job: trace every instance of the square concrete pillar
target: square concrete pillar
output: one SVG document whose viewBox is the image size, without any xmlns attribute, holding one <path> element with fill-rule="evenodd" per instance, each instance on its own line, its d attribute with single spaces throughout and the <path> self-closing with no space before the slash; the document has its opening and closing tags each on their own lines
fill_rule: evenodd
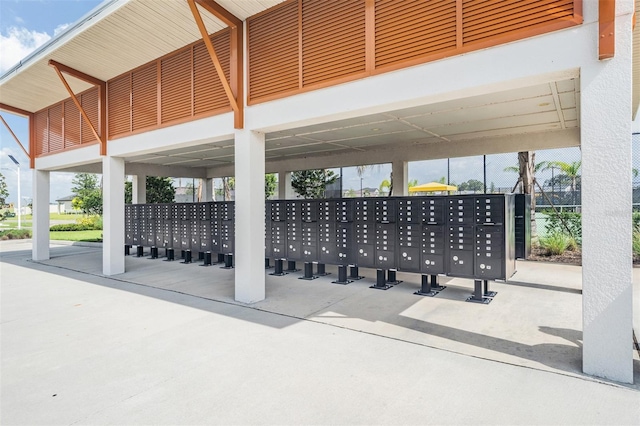
<svg viewBox="0 0 640 426">
<path fill-rule="evenodd" d="M 124 231 L 125 227 L 124 218 L 124 193 L 125 171 L 124 159 L 115 157 L 103 157 L 102 163 L 103 181 L 103 275 L 113 275 L 120 274 L 125 272 L 124 238 Z M 146 180 L 138 178 L 138 184 Z"/>
<path fill-rule="evenodd" d="M 396 196 L 408 196 L 408 162 L 404 161 L 395 161 L 392 163 L 393 191 L 391 195 Z"/>
<path fill-rule="evenodd" d="M 213 178 L 202 178 L 201 181 L 202 188 L 201 199 L 204 202 L 208 202 L 213 201 L 214 187 L 213 189 L 214 182 Z"/>
<path fill-rule="evenodd" d="M 234 253 L 235 261 L 235 300 L 246 303 L 253 303 L 265 299 L 265 271 L 264 266 L 265 246 L 265 212 L 265 134 L 244 129 L 235 131 L 235 249 Z"/>
<path fill-rule="evenodd" d="M 132 175 L 132 204 L 146 204 L 146 175 Z"/>
<path fill-rule="evenodd" d="M 580 77 L 581 95 L 582 203 L 583 315 L 583 371 L 588 374 L 626 383 L 633 383 L 632 334 L 632 223 L 631 104 L 632 82 L 631 14 L 616 16 L 616 36 L 615 57 L 606 61 L 597 61 L 597 47 L 594 34 L 593 63 L 582 68 Z"/>
<path fill-rule="evenodd" d="M 32 258 L 36 261 L 48 260 L 50 257 L 50 251 L 49 247 L 50 243 L 49 229 L 50 225 L 49 214 L 50 184 L 50 172 L 41 170 L 33 169 L 32 188 L 33 205 L 32 212 L 32 231 L 33 235 L 32 242 Z"/>
<path fill-rule="evenodd" d="M 296 198 L 295 192 L 291 184 L 291 172 L 278 172 L 278 199 L 291 199 Z"/>
</svg>

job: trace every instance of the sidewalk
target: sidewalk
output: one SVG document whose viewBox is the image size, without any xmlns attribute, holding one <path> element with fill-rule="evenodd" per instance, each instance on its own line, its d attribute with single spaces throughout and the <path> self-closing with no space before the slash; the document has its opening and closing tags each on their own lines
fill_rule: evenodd
<svg viewBox="0 0 640 426">
<path fill-rule="evenodd" d="M 514 282 L 492 285 L 499 294 L 489 306 L 464 303 L 472 285 L 468 280 L 442 280 L 449 287 L 436 298 L 424 298 L 411 294 L 419 288 L 419 275 L 398 274 L 403 283 L 387 291 L 370 290 L 374 274 L 365 270 L 366 279 L 344 286 L 331 284 L 332 275 L 311 281 L 297 280 L 298 274 L 281 277 L 267 276 L 267 300 L 248 307 L 233 301 L 233 271 L 127 256 L 127 273 L 112 278 L 102 277 L 100 248 L 52 245 L 52 259 L 43 263 L 30 262 L 30 242 L 0 242 L 2 371 L 1 424 L 231 424 L 533 424 L 640 424 L 640 361 L 636 360 L 636 386 L 624 386 L 602 382 L 581 374 L 580 267 L 519 262 Z"/>
</svg>

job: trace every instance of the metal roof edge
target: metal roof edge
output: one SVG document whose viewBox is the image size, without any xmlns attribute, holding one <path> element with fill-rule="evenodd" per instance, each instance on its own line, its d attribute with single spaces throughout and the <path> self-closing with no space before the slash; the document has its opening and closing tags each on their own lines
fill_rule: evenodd
<svg viewBox="0 0 640 426">
<path fill-rule="evenodd" d="M 15 75 L 19 74 L 22 70 L 26 69 L 55 48 L 71 40 L 78 34 L 95 24 L 132 0 L 105 0 L 77 21 L 61 32 L 36 49 L 7 71 L 0 77 L 0 86 Z"/>
</svg>

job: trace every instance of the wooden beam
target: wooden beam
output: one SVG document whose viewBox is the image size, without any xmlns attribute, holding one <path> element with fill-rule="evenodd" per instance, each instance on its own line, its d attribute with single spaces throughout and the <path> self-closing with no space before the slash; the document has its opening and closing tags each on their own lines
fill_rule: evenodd
<svg viewBox="0 0 640 426">
<path fill-rule="evenodd" d="M 31 112 L 15 107 L 2 103 L 0 103 L 0 110 L 2 110 L 15 114 L 26 117 L 30 117 L 32 114 Z"/>
<path fill-rule="evenodd" d="M 96 79 L 99 90 L 99 125 L 101 128 L 101 133 L 100 135 L 91 122 L 86 112 L 79 101 L 64 77 L 60 68 L 58 67 L 62 64 L 50 60 L 49 65 L 53 67 L 82 116 L 90 128 L 96 139 L 100 144 L 100 151 L 101 155 L 106 155 L 106 136 L 105 138 L 106 132 L 104 128 L 106 123 L 106 112 L 103 104 L 106 104 L 104 100 L 106 91 L 102 88 L 102 84 L 106 89 L 106 84 Z M 86 74 L 73 70 L 76 73 L 86 75 Z M 62 66 L 68 70 L 72 69 L 68 67 Z"/>
<path fill-rule="evenodd" d="M 21 142 L 17 137 L 11 128 L 2 116 L 3 115 L 0 115 L 0 119 L 22 150 L 29 160 L 31 157 L 29 153 L 25 148 Z"/>
<path fill-rule="evenodd" d="M 228 26 L 232 28 L 241 27 L 242 25 L 242 20 L 235 16 L 213 0 L 196 0 L 198 4 L 210 13 L 216 17 L 221 20 Z"/>
<path fill-rule="evenodd" d="M 53 60 L 49 60 L 48 64 L 53 67 L 67 74 L 84 81 L 91 84 L 98 86 L 105 83 L 105 82 L 82 72 Z"/>
<path fill-rule="evenodd" d="M 195 0 L 187 0 L 193 16 L 201 34 L 204 42 L 222 85 L 232 107 L 236 114 L 240 114 L 238 103 L 230 86 L 227 80 L 208 33 L 199 11 L 195 2 Z"/>
<path fill-rule="evenodd" d="M 599 14 L 599 32 L 598 55 L 599 60 L 604 60 L 613 58 L 615 54 L 615 0 L 599 0 L 598 8 Z"/>
<path fill-rule="evenodd" d="M 243 54 L 244 50 L 243 45 L 243 30 L 242 26 L 230 28 L 230 80 L 231 88 L 237 102 L 238 109 L 234 114 L 234 128 L 241 129 L 244 127 L 244 91 Z"/>
</svg>

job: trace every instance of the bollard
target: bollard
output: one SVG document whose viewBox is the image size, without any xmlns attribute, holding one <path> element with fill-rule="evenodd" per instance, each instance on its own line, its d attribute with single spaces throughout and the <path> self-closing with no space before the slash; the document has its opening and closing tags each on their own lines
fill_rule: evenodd
<svg viewBox="0 0 640 426">
<path fill-rule="evenodd" d="M 204 259 L 204 252 L 200 251 L 198 253 L 198 259 L 199 261 L 203 261 Z"/>
<path fill-rule="evenodd" d="M 156 246 L 152 246 L 151 249 L 151 259 L 158 259 L 158 248 Z"/>
<path fill-rule="evenodd" d="M 388 274 L 388 278 L 386 283 L 392 285 L 396 285 L 402 282 L 401 280 L 397 280 L 396 278 L 396 274 L 397 270 L 395 269 L 389 269 Z"/>
<path fill-rule="evenodd" d="M 483 304 L 489 304 L 493 298 L 488 297 L 484 297 L 484 292 L 488 286 L 487 281 L 479 280 L 475 279 L 474 282 L 474 291 L 472 295 L 465 300 L 468 302 Z"/>
<path fill-rule="evenodd" d="M 228 254 L 224 254 L 224 266 L 221 267 L 221 269 L 232 269 L 233 267 L 233 254 L 229 253 Z"/>
<path fill-rule="evenodd" d="M 431 280 L 431 290 L 434 291 L 438 292 L 443 290 L 446 289 L 446 286 L 442 286 L 438 284 L 438 276 L 436 275 L 432 275 L 430 276 Z"/>
<path fill-rule="evenodd" d="M 350 274 L 349 278 L 353 280 L 359 280 L 364 278 L 364 276 L 359 276 L 359 269 L 357 265 L 350 265 Z"/>
<path fill-rule="evenodd" d="M 204 262 L 202 266 L 210 266 L 212 265 L 212 261 L 211 252 L 209 251 L 207 251 L 203 253 L 204 259 L 203 257 Z"/>
<path fill-rule="evenodd" d="M 190 249 L 183 251 L 184 255 L 183 256 L 184 260 L 180 263 L 186 264 L 190 264 L 192 261 L 192 254 Z"/>
<path fill-rule="evenodd" d="M 316 275 L 321 276 L 325 276 L 331 274 L 326 272 L 325 264 L 323 263 L 317 263 L 317 271 Z"/>
<path fill-rule="evenodd" d="M 131 245 L 125 245 L 125 256 L 130 255 L 130 253 Z"/>
<path fill-rule="evenodd" d="M 313 275 L 313 263 L 309 262 L 305 262 L 304 265 L 304 274 L 303 276 L 298 278 L 298 279 L 309 280 L 313 280 L 319 277 Z"/>
<path fill-rule="evenodd" d="M 392 287 L 386 283 L 386 271 L 383 269 L 377 269 L 377 280 L 375 285 L 369 287 L 371 288 L 381 290 L 386 290 Z"/>
<path fill-rule="evenodd" d="M 332 281 L 332 283 L 340 284 L 345 285 L 350 283 L 354 281 L 347 279 L 347 266 L 345 265 L 339 265 L 338 268 L 338 278 L 336 281 Z"/>
<path fill-rule="evenodd" d="M 414 294 L 423 296 L 432 297 L 436 296 L 439 293 L 430 286 L 432 285 L 429 281 L 429 276 L 425 275 L 422 275 L 421 285 L 421 289 L 419 291 L 415 292 L 414 293 Z"/>
<path fill-rule="evenodd" d="M 296 268 L 296 261 L 289 260 L 288 263 L 288 269 L 284 271 L 289 272 L 296 272 L 301 270 Z"/>
<path fill-rule="evenodd" d="M 137 246 L 137 257 L 143 257 L 144 255 L 144 250 L 143 246 L 139 246 L 141 245 Z"/>
<path fill-rule="evenodd" d="M 218 253 L 217 258 L 217 262 L 215 263 L 224 263 L 225 261 L 225 255 L 221 253 Z"/>
<path fill-rule="evenodd" d="M 175 260 L 175 256 L 174 249 L 169 247 L 168 246 L 165 250 L 166 257 L 166 261 L 173 261 Z"/>
<path fill-rule="evenodd" d="M 265 258 L 265 269 L 270 269 L 271 267 L 270 263 L 270 259 L 269 258 Z"/>
<path fill-rule="evenodd" d="M 275 259 L 275 261 L 274 272 L 268 275 L 281 276 L 287 275 L 287 273 L 283 271 L 283 259 Z"/>
</svg>

